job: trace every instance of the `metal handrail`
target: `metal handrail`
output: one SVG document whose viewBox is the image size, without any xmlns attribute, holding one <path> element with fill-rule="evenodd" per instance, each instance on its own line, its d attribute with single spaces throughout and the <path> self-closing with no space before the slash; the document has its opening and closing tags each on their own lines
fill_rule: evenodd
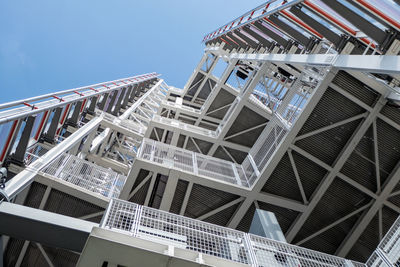
<svg viewBox="0 0 400 267">
<path fill-rule="evenodd" d="M 145 75 L 137 76 L 130 78 L 119 80 L 117 82 L 136 79 L 138 81 L 132 81 L 129 83 L 125 83 L 122 85 L 116 85 L 116 82 L 108 82 L 87 86 L 75 89 L 71 89 L 63 91 L 17 101 L 7 103 L 0 105 L 0 109 L 7 109 L 1 112 L 0 113 L 0 124 L 39 113 L 51 109 L 62 106 L 105 93 L 116 90 L 121 89 L 125 86 L 143 82 L 147 80 L 156 78 L 160 74 L 152 73 Z M 43 100 L 45 100 L 38 103 L 32 104 L 28 102 Z M 81 93 L 85 90 L 91 90 L 89 91 L 85 91 L 85 94 Z M 93 88 L 102 86 L 105 88 Z M 14 109 L 8 109 L 6 108 L 15 107 Z M 106 86 L 111 83 L 111 87 Z"/>
<path fill-rule="evenodd" d="M 231 31 L 244 26 L 253 22 L 261 18 L 261 17 L 265 17 L 302 2 L 305 0 L 289 0 L 291 1 L 283 0 L 269 0 L 263 4 L 247 12 L 231 21 L 227 23 L 215 30 L 204 36 L 202 42 L 205 42 L 211 39 L 213 39 L 222 35 L 229 31 Z M 282 4 L 274 8 L 274 7 L 270 10 L 268 10 L 274 2 L 278 2 Z M 257 12 L 262 12 L 258 15 Z M 253 16 L 256 14 L 255 18 Z"/>
<path fill-rule="evenodd" d="M 297 246 L 250 234 L 229 228 L 220 226 L 194 219 L 147 207 L 114 198 L 110 202 L 100 225 L 101 228 L 125 234 L 131 236 L 185 249 L 252 266 L 269 266 L 273 267 L 292 266 L 319 266 L 323 267 L 342 266 L 365 266 L 364 264 Z"/>
</svg>

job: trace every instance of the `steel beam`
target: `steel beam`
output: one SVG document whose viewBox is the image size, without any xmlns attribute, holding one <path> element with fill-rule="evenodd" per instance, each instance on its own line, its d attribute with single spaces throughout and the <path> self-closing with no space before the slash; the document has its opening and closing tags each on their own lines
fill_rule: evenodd
<svg viewBox="0 0 400 267">
<path fill-rule="evenodd" d="M 396 166 L 394 170 L 387 179 L 384 186 L 382 191 L 378 198 L 374 200 L 372 205 L 355 224 L 350 232 L 343 241 L 337 250 L 335 254 L 342 257 L 346 256 L 350 250 L 354 245 L 378 211 L 382 207 L 392 191 L 400 181 L 400 161 Z"/>
<path fill-rule="evenodd" d="M 373 109 L 357 129 L 344 148 L 336 160 L 334 164 L 332 169 L 319 185 L 313 194 L 311 198 L 310 202 L 306 211 L 299 216 L 291 226 L 286 235 L 288 242 L 292 242 L 292 241 L 310 215 L 337 175 L 359 142 L 373 122 L 376 118 L 377 115 L 386 102 L 386 101 L 382 95 L 378 102 Z"/>
<path fill-rule="evenodd" d="M 70 217 L 33 208 L 6 202 L 2 202 L 0 205 L 0 214 L 2 219 L 0 221 L 0 233 L 19 239 L 37 242 L 48 246 L 61 248 L 78 252 L 81 252 L 93 226 L 98 226 L 98 224 Z"/>
</svg>

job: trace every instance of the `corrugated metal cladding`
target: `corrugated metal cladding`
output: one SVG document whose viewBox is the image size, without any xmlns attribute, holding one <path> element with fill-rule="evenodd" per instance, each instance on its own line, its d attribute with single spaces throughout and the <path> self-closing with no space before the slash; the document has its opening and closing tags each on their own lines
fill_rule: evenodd
<svg viewBox="0 0 400 267">
<path fill-rule="evenodd" d="M 249 131 L 243 134 L 238 135 L 234 137 L 226 138 L 230 136 L 249 129 L 269 121 L 266 118 L 253 111 L 249 108 L 244 106 L 228 131 L 225 137 L 227 141 L 231 142 L 245 146 L 250 147 L 255 143 L 257 139 L 260 135 L 264 128 L 265 127 L 259 127 L 251 131 Z"/>
<path fill-rule="evenodd" d="M 30 187 L 26 198 L 24 204 L 26 206 L 34 208 L 39 208 L 41 202 L 44 194 L 46 190 L 47 186 L 36 182 L 33 182 Z"/>
<path fill-rule="evenodd" d="M 192 218 L 196 218 L 209 212 L 238 198 L 239 196 L 225 192 L 196 184 L 194 184 L 192 189 L 186 211 L 184 215 Z"/>
<path fill-rule="evenodd" d="M 304 242 L 307 237 L 371 202 L 372 198 L 359 189 L 345 182 L 339 177 L 335 177 L 333 181 L 296 236 L 293 243 L 299 242 L 305 247 L 333 254 L 345 239 L 363 213 L 361 212 L 336 225 L 328 230 Z M 313 194 L 328 173 L 324 168 L 295 151 L 290 151 L 284 155 L 262 189 L 264 192 L 303 202 L 290 158 L 288 153 L 292 153 L 294 163 L 297 169 L 307 200 L 310 200 Z M 300 148 L 328 165 L 333 166 L 341 155 L 344 149 L 364 120 L 361 118 L 333 128 L 296 141 L 294 145 Z M 327 89 L 297 135 L 299 136 L 367 112 L 364 108 L 352 101 L 331 86 Z M 372 192 L 377 192 L 375 162 L 373 125 L 371 125 L 350 155 L 340 172 Z M 378 118 L 376 122 L 379 160 L 379 170 L 382 187 L 400 160 L 400 131 Z M 332 83 L 371 107 L 375 106 L 380 95 L 346 72 L 339 71 Z M 357 242 L 348 256 L 353 259 L 365 261 L 379 242 L 377 219 L 376 217 L 368 227 Z M 286 209 L 279 208 L 265 203 L 260 203 L 260 208 L 275 212 L 284 233 L 294 223 L 297 214 Z M 383 234 L 387 231 L 397 216 L 396 212 L 384 206 L 382 210 L 383 222 Z M 385 105 L 381 113 L 400 123 L 400 109 Z M 255 207 L 252 207 L 239 225 L 238 229 L 247 231 Z M 393 203 L 400 206 L 400 195 L 388 199 Z M 400 190 L 399 184 L 394 191 Z"/>
<path fill-rule="evenodd" d="M 146 196 L 150 183 L 151 180 L 150 179 L 132 196 L 129 200 L 130 202 L 139 203 L 137 204 L 143 205 L 145 201 Z M 147 176 L 150 172 L 146 170 L 141 169 L 133 186 L 131 191 L 139 185 Z"/>
<path fill-rule="evenodd" d="M 72 217 L 79 217 L 87 215 L 98 212 L 103 211 L 104 209 L 95 205 L 60 191 L 53 189 L 52 190 L 46 203 L 44 210 Z"/>
<path fill-rule="evenodd" d="M 47 247 L 43 246 L 44 251 L 46 252 L 49 258 L 54 265 L 55 266 L 63 266 L 70 267 L 76 266 L 77 262 L 79 258 L 79 254 L 70 251 L 54 248 Z M 37 244 L 31 241 L 27 250 L 21 266 L 34 266 L 36 267 L 49 266 L 44 257 L 42 253 L 39 249 Z"/>
<path fill-rule="evenodd" d="M 100 211 L 103 209 L 89 203 L 56 190 L 52 189 L 45 206 L 45 210 L 69 216 L 78 217 Z M 56 248 L 52 248 L 42 245 L 44 250 L 48 255 L 50 259 L 55 266 L 75 266 L 79 258 L 79 254 L 66 250 Z M 46 261 L 35 242 L 29 242 L 26 252 L 22 260 L 21 266 L 35 266 L 39 267 L 48 265 Z M 4 255 L 5 266 L 15 266 L 17 262 L 24 244 L 27 241 L 11 238 Z M 39 208 L 41 202 L 47 187 L 48 186 L 35 182 L 33 182 L 30 187 L 29 191 L 25 200 L 24 205 L 34 208 Z M 98 222 L 101 220 L 101 215 L 90 219 L 91 221 Z"/>
<path fill-rule="evenodd" d="M 184 198 L 187 190 L 188 184 L 188 182 L 183 180 L 180 180 L 179 178 L 177 185 L 171 206 L 170 211 L 171 212 L 177 214 L 179 214 L 181 209 Z"/>
<path fill-rule="evenodd" d="M 263 187 L 261 191 L 303 202 L 300 191 L 288 154 L 286 153 L 281 160 Z M 292 152 L 294 161 L 299 172 L 299 176 L 302 182 L 306 197 L 308 200 L 326 173 L 322 168 L 295 152 Z M 285 186 L 281 186 L 283 182 Z"/>
<path fill-rule="evenodd" d="M 348 73 L 344 71 L 339 71 L 335 77 L 332 82 L 351 94 L 366 104 L 373 107 L 377 100 L 381 95 L 371 88 L 360 81 L 356 79 Z"/>
</svg>

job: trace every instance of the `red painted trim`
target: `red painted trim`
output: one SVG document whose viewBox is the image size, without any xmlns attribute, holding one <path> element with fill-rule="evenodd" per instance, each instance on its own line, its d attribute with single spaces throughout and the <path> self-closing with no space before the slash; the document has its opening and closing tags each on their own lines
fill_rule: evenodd
<svg viewBox="0 0 400 267">
<path fill-rule="evenodd" d="M 230 43 L 221 37 L 220 38 L 221 40 L 229 45 L 230 45 Z"/>
<path fill-rule="evenodd" d="M 24 105 L 29 107 L 33 109 L 39 109 L 33 105 L 29 104 L 30 103 L 23 102 Z"/>
<path fill-rule="evenodd" d="M 2 153 L 0 157 L 0 162 L 3 162 L 5 155 L 10 145 L 11 141 L 12 138 L 15 133 L 16 125 L 17 127 L 18 120 L 15 120 L 11 128 L 8 136 L 7 139 L 6 143 L 3 149 Z"/>
<path fill-rule="evenodd" d="M 65 101 L 61 98 L 57 96 L 53 95 L 52 97 L 56 99 L 60 100 L 60 102 L 64 102 Z"/>
<path fill-rule="evenodd" d="M 70 107 L 70 104 L 67 104 L 67 105 L 61 120 L 60 121 L 61 124 L 63 124 L 65 120 Z"/>
<path fill-rule="evenodd" d="M 315 35 L 322 39 L 323 37 L 322 35 L 308 25 L 292 14 L 286 11 L 287 10 L 282 10 L 281 13 L 286 16 L 290 19 L 294 21 L 295 23 L 299 24 L 299 25 Z"/>
<path fill-rule="evenodd" d="M 81 107 L 80 112 L 82 112 L 85 106 L 87 99 L 84 99 L 82 104 Z"/>
<path fill-rule="evenodd" d="M 303 3 L 310 8 L 324 16 L 327 19 L 334 23 L 348 33 L 354 36 L 356 35 L 356 31 L 353 29 L 352 29 L 332 16 L 328 13 L 324 11 L 314 4 L 312 3 L 308 0 L 307 0 L 303 2 Z M 372 48 L 375 48 L 375 44 L 374 44 L 366 38 L 360 38 L 361 41 L 368 45 L 371 45 Z"/>
<path fill-rule="evenodd" d="M 374 13 L 393 26 L 400 30 L 400 23 L 399 23 L 388 16 L 378 9 L 376 8 L 372 5 L 364 0 L 354 0 L 364 7 Z"/>
<path fill-rule="evenodd" d="M 60 125 L 62 126 L 64 124 L 65 120 L 70 108 L 70 104 L 67 104 L 66 108 L 65 109 L 64 113 L 60 121 L 59 122 Z M 61 129 L 61 126 L 58 130 L 57 128 L 56 135 L 58 135 Z"/>
<path fill-rule="evenodd" d="M 329 20 L 341 27 L 344 30 L 349 33 L 353 35 L 356 35 L 356 31 L 352 29 L 332 16 L 328 13 L 324 11 L 314 4 L 307 0 L 303 2 L 305 5 L 316 11 L 325 17 Z"/>
<path fill-rule="evenodd" d="M 239 44 L 228 36 L 225 36 L 225 37 L 237 45 L 240 46 Z M 222 38 L 221 37 L 221 39 L 222 39 Z"/>
<path fill-rule="evenodd" d="M 264 9 L 262 13 L 263 14 L 267 11 L 270 4 L 269 2 Z"/>
<path fill-rule="evenodd" d="M 75 93 L 81 96 L 83 96 L 85 95 L 81 93 L 76 91 L 72 91 Z"/>
<path fill-rule="evenodd" d="M 95 89 L 91 87 L 92 88 L 88 88 L 96 92 L 97 92 L 99 91 Z"/>
<path fill-rule="evenodd" d="M 39 126 L 38 130 L 34 137 L 35 140 L 38 140 L 40 134 L 43 128 L 45 122 L 47 118 L 47 116 L 49 112 L 50 111 L 46 111 L 44 114 Z"/>
<path fill-rule="evenodd" d="M 255 11 L 254 9 L 248 18 L 247 21 L 251 19 Z"/>
</svg>

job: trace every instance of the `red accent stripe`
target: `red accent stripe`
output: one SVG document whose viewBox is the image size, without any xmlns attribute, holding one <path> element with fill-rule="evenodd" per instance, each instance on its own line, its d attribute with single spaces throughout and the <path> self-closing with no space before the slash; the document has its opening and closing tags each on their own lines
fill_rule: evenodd
<svg viewBox="0 0 400 267">
<path fill-rule="evenodd" d="M 303 2 L 306 5 L 310 8 L 315 10 L 315 11 L 319 13 L 329 20 L 336 24 L 341 28 L 348 33 L 349 33 L 354 36 L 356 35 L 356 31 L 353 29 L 352 29 L 332 16 L 328 13 L 324 11 L 314 4 L 307 0 Z M 374 44 L 366 38 L 360 38 L 361 41 L 368 45 L 371 45 L 372 48 L 376 48 L 375 44 Z"/>
<path fill-rule="evenodd" d="M 85 106 L 87 99 L 84 99 L 82 104 L 81 107 L 80 112 L 82 112 Z"/>
<path fill-rule="evenodd" d="M 221 37 L 220 38 L 221 40 L 229 45 L 230 45 L 230 43 Z"/>
<path fill-rule="evenodd" d="M 52 97 L 61 101 L 62 102 L 63 102 L 65 101 L 61 98 L 57 96 L 53 95 Z"/>
<path fill-rule="evenodd" d="M 269 2 L 264 9 L 262 13 L 263 14 L 267 11 L 270 4 Z"/>
<path fill-rule="evenodd" d="M 61 120 L 60 123 L 63 124 L 65 120 L 70 107 L 70 104 L 67 104 L 67 105 Z"/>
<path fill-rule="evenodd" d="M 63 115 L 61 121 L 60 119 L 59 124 L 61 124 L 61 126 L 64 124 L 66 117 L 70 107 L 70 104 L 67 104 Z M 61 129 L 61 127 L 57 130 L 56 134 L 58 135 Z"/>
<path fill-rule="evenodd" d="M 305 23 L 298 18 L 294 16 L 294 15 L 290 13 L 285 10 L 283 10 L 280 12 L 301 26 L 311 32 L 315 35 L 322 39 L 323 37 L 322 35 Z"/>
<path fill-rule="evenodd" d="M 81 96 L 83 96 L 85 95 L 81 93 L 76 91 L 72 91 L 75 93 Z"/>
<path fill-rule="evenodd" d="M 399 23 L 388 16 L 378 9 L 369 3 L 363 0 L 354 0 L 359 3 L 367 9 L 371 11 L 389 23 L 396 27 L 397 27 L 398 30 L 400 30 L 400 23 Z"/>
<path fill-rule="evenodd" d="M 96 92 L 97 92 L 99 91 L 93 88 L 88 88 Z"/>
<path fill-rule="evenodd" d="M 324 11 L 314 4 L 307 0 L 303 2 L 306 5 L 312 9 L 313 9 L 319 13 L 320 13 L 325 17 L 339 26 L 344 30 L 353 35 L 356 35 L 356 31 L 352 29 L 332 16 L 328 13 Z"/>
<path fill-rule="evenodd" d="M 35 140 L 38 140 L 38 138 L 41 132 L 45 122 L 47 118 L 47 115 L 49 111 L 46 111 L 44 114 L 39 127 L 37 132 L 34 137 Z"/>
<path fill-rule="evenodd" d="M 30 107 L 34 109 L 38 109 L 38 108 L 28 103 L 24 102 L 23 103 L 24 105 Z"/>
<path fill-rule="evenodd" d="M 254 9 L 248 18 L 247 21 L 251 19 L 255 11 Z"/>
<path fill-rule="evenodd" d="M 16 127 L 18 122 L 18 120 L 15 120 L 11 128 L 8 136 L 7 139 L 6 143 L 3 149 L 2 153 L 0 157 L 0 162 L 3 162 L 5 155 L 10 145 L 11 140 L 15 132 Z"/>
</svg>

